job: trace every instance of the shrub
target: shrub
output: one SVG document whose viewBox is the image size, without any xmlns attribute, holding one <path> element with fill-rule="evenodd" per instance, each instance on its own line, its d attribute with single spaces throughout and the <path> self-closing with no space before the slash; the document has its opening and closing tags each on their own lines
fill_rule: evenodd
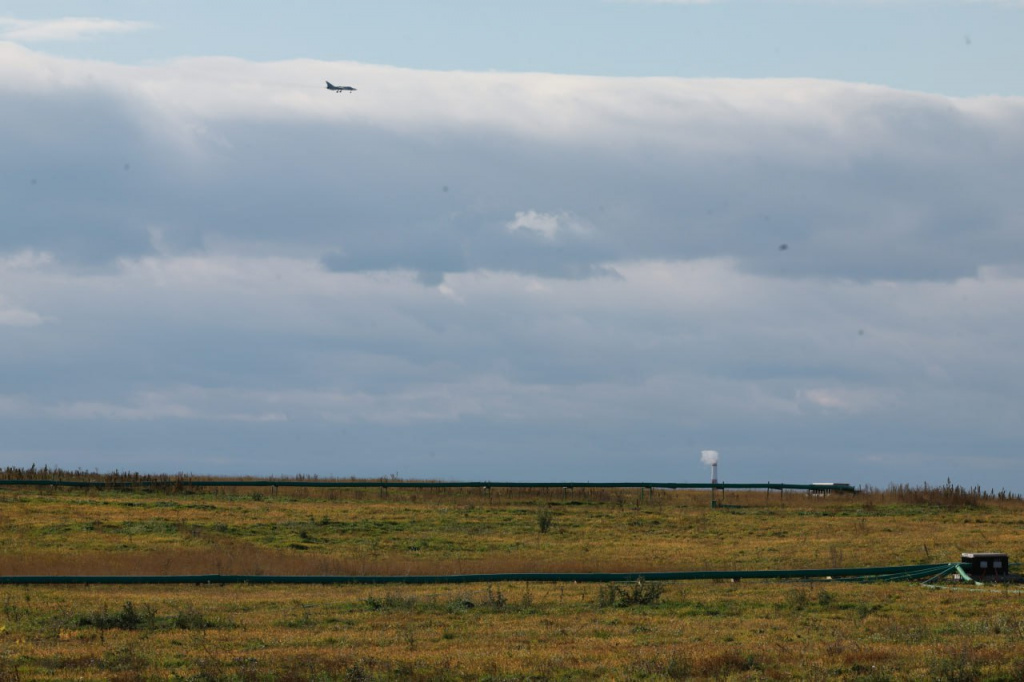
<svg viewBox="0 0 1024 682">
<path fill-rule="evenodd" d="M 549 509 L 542 507 L 537 510 L 537 518 L 538 530 L 542 533 L 547 533 L 551 528 L 553 520 L 553 512 Z"/>
<path fill-rule="evenodd" d="M 533 607 L 533 595 L 530 589 L 529 583 L 526 583 L 525 588 L 521 597 L 520 603 L 520 607 L 527 610 Z"/>
<path fill-rule="evenodd" d="M 487 595 L 485 604 L 497 610 L 503 609 L 507 604 L 507 600 L 500 587 L 493 587 L 489 584 L 487 587 Z"/>
<path fill-rule="evenodd" d="M 191 604 L 178 611 L 173 620 L 173 624 L 175 628 L 186 630 L 199 630 L 211 627 L 215 624 Z"/>
<path fill-rule="evenodd" d="M 464 613 L 467 610 L 475 607 L 475 603 L 466 595 L 458 595 L 449 601 L 445 608 L 445 612 L 452 614 Z"/>
<path fill-rule="evenodd" d="M 810 605 L 810 597 L 807 589 L 798 587 L 791 589 L 785 593 L 784 602 L 780 608 L 796 611 L 800 611 L 806 608 Z"/>
<path fill-rule="evenodd" d="M 628 588 L 611 582 L 601 587 L 598 597 L 598 604 L 603 607 L 613 606 L 620 607 L 655 604 L 659 601 L 665 590 L 664 584 L 656 582 L 649 582 L 640 578 Z"/>
<path fill-rule="evenodd" d="M 154 627 L 157 615 L 152 607 L 144 605 L 139 609 L 130 601 L 126 601 L 119 611 L 110 612 L 105 605 L 100 611 L 79 617 L 78 622 L 79 626 L 92 626 L 101 629 L 114 629 L 133 630 L 143 627 Z"/>
<path fill-rule="evenodd" d="M 417 599 L 413 596 L 404 597 L 389 591 L 382 597 L 371 595 L 363 600 L 368 609 L 372 611 L 376 611 L 388 609 L 398 609 L 413 610 L 417 605 Z"/>
</svg>

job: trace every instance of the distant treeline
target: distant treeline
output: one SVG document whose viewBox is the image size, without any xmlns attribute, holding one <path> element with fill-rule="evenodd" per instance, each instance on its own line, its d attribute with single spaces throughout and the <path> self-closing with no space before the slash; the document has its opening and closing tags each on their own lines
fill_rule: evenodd
<svg viewBox="0 0 1024 682">
<path fill-rule="evenodd" d="M 925 483 L 917 486 L 906 484 L 890 484 L 885 490 L 868 486 L 861 489 L 864 495 L 900 503 L 915 504 L 931 504 L 950 507 L 975 506 L 987 502 L 1010 501 L 1024 501 L 1022 494 L 1008 491 L 1004 489 L 997 491 L 993 489 L 985 490 L 979 486 L 969 487 L 958 485 L 947 479 L 945 484 L 937 486 Z"/>
<path fill-rule="evenodd" d="M 385 483 L 402 480 L 393 475 L 379 478 L 335 477 L 321 477 L 317 475 L 269 476 L 222 476 L 200 475 L 180 472 L 175 474 L 152 474 L 114 470 L 109 472 L 90 471 L 82 469 L 73 470 L 47 466 L 39 467 L 33 465 L 27 468 L 17 467 L 5 467 L 0 474 L 0 480 L 26 480 L 99 483 L 113 487 L 151 484 L 160 487 L 186 487 L 195 482 L 244 481 L 314 482 L 319 481 L 360 481 Z"/>
</svg>

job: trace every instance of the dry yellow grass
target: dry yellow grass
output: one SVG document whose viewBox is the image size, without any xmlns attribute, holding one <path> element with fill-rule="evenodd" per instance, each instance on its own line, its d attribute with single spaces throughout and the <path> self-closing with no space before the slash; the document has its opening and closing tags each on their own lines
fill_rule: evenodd
<svg viewBox="0 0 1024 682">
<path fill-rule="evenodd" d="M 1019 679 L 1024 670 L 1024 601 L 1014 587 L 929 589 L 915 584 L 744 582 L 671 583 L 656 604 L 629 607 L 601 606 L 601 584 L 517 584 L 450 586 L 0 586 L 0 679 L 726 679 Z M 931 497 L 910 502 L 891 494 L 824 498 L 758 493 L 730 494 L 726 501 L 739 507 L 709 510 L 706 494 L 585 492 L 391 493 L 385 498 L 370 491 L 266 495 L 253 489 L 229 495 L 0 488 L 0 574 L 372 574 L 793 568 L 880 565 L 957 560 L 961 551 L 1003 551 L 1020 558 L 1021 502 Z M 538 510 L 552 513 L 551 530 L 540 532 Z"/>
<path fill-rule="evenodd" d="M 798 494 L 731 494 L 727 500 L 739 507 L 709 510 L 706 494 L 657 492 L 654 497 L 623 493 L 523 496 L 515 495 L 391 493 L 386 499 L 360 490 L 330 497 L 302 494 L 173 495 L 141 492 L 0 490 L 0 574 L 174 574 L 215 573 L 268 574 L 384 574 L 537 571 L 603 571 L 806 568 L 943 562 L 957 560 L 960 552 L 996 549 L 1019 557 L 1024 547 L 1016 520 L 1022 505 L 1019 501 L 989 502 L 983 507 L 899 503 L 876 496 L 814 498 Z M 550 532 L 538 532 L 538 510 L 552 515 Z"/>
<path fill-rule="evenodd" d="M 1024 609 L 1018 596 L 999 590 L 931 590 L 914 585 L 691 583 L 671 585 L 658 605 L 626 608 L 598 607 L 597 585 L 529 585 L 376 588 L 366 587 L 119 587 L 5 588 L 0 591 L 5 622 L 0 641 L 8 674 L 17 671 L 25 679 L 141 679 L 165 677 L 184 679 L 545 679 L 799 678 L 810 679 L 1014 679 L 1024 671 Z M 127 601 L 153 618 L 131 629 L 97 627 L 86 622 L 97 613 L 119 614 Z M 202 627 L 177 627 L 173 620 L 183 612 L 199 612 L 206 621 Z"/>
</svg>

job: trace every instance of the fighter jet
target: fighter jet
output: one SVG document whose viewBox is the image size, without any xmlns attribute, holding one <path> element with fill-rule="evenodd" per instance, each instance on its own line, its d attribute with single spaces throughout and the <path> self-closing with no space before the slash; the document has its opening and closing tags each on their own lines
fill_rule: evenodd
<svg viewBox="0 0 1024 682">
<path fill-rule="evenodd" d="M 328 90 L 338 92 L 354 92 L 357 90 L 353 87 L 349 86 L 336 86 L 332 84 L 328 81 L 325 81 Z"/>
</svg>

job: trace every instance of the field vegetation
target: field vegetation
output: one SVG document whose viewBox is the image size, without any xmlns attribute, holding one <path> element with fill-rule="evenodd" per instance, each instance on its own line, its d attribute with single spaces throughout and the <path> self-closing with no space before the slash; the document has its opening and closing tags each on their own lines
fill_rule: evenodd
<svg viewBox="0 0 1024 682">
<path fill-rule="evenodd" d="M 1024 679 L 1024 601 L 1017 585 L 975 587 L 953 584 L 750 581 L 613 584 L 503 583 L 460 585 L 0 586 L 0 679 L 186 679 L 204 680 L 342 679 L 939 679 Z M 593 489 L 468 489 L 193 488 L 167 477 L 164 485 L 123 489 L 0 486 L 0 575 L 169 575 L 218 573 L 248 575 L 387 575 L 564 571 L 579 572 L 853 567 L 956 561 L 962 551 L 1002 551 L 1017 559 L 1024 549 L 1024 502 L 1012 495 L 948 486 L 869 490 L 857 495 L 809 496 L 802 493 L 730 492 L 711 510 L 708 493 Z M 68 472 L 33 472 L 37 478 L 67 480 Z"/>
</svg>

